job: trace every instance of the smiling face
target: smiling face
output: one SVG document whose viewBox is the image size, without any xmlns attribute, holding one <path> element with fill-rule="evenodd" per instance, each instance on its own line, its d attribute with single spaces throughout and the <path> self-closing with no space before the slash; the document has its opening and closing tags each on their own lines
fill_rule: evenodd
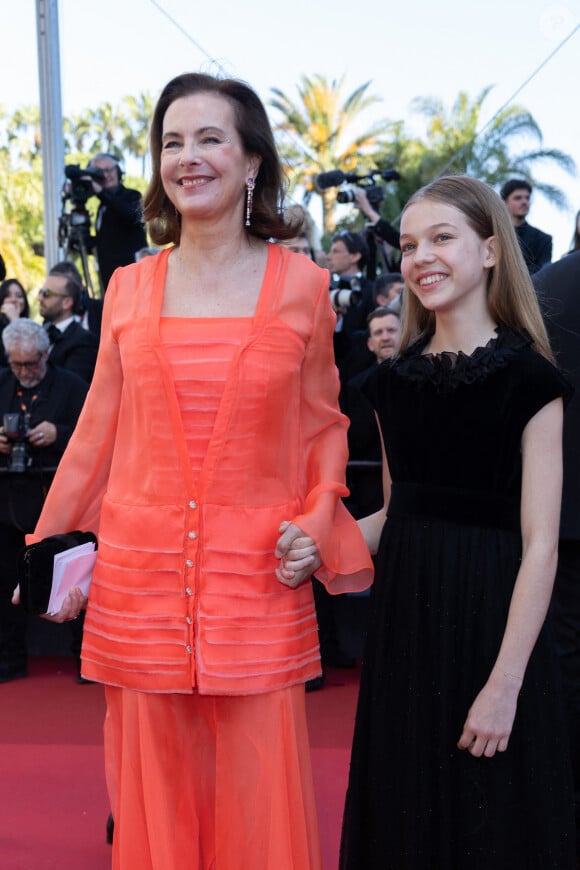
<svg viewBox="0 0 580 870">
<path fill-rule="evenodd" d="M 164 116 L 161 152 L 161 179 L 166 194 L 182 217 L 182 221 L 232 219 L 242 225 L 247 178 L 256 178 L 260 162 L 258 156 L 246 154 L 235 125 L 234 111 L 228 100 L 216 94 L 202 92 L 176 99 L 168 108 Z"/>
<path fill-rule="evenodd" d="M 461 308 L 476 315 L 486 303 L 489 270 L 495 265 L 494 238 L 483 239 L 474 231 L 461 211 L 452 206 L 432 199 L 424 198 L 414 202 L 406 208 L 401 223 L 401 248 L 403 255 L 401 270 L 407 286 L 425 308 L 436 313 L 447 312 Z"/>
</svg>

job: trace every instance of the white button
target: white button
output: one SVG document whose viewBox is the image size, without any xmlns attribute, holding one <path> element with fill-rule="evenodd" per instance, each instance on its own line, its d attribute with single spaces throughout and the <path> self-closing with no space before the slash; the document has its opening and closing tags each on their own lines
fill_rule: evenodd
<svg viewBox="0 0 580 870">
<path fill-rule="evenodd" d="M 185 564 L 186 564 L 186 567 L 191 568 L 195 565 L 194 564 L 193 561 L 188 559 Z"/>
<path fill-rule="evenodd" d="M 196 509 L 197 507 L 197 503 L 193 500 L 189 502 L 189 507 L 192 509 Z"/>
<path fill-rule="evenodd" d="M 188 533 L 188 537 L 191 539 L 195 539 L 197 538 L 197 534 L 195 531 L 191 531 Z"/>
<path fill-rule="evenodd" d="M 187 653 L 190 654 L 191 654 L 192 650 L 191 646 L 188 645 L 186 648 Z"/>
<path fill-rule="evenodd" d="M 193 591 L 188 587 L 187 586 L 185 590 L 187 595 L 193 595 Z"/>
<path fill-rule="evenodd" d="M 186 619 L 187 624 L 190 625 L 191 625 L 193 621 L 191 617 L 188 616 Z"/>
</svg>

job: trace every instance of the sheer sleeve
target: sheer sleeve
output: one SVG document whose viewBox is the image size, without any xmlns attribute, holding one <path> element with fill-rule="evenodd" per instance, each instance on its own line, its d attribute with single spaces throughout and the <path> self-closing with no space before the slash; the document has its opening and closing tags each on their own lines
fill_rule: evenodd
<svg viewBox="0 0 580 870">
<path fill-rule="evenodd" d="M 326 287 L 322 287 L 317 301 L 311 335 L 306 352 L 302 374 L 301 417 L 302 443 L 304 447 L 302 461 L 307 493 L 302 514 L 294 518 L 293 522 L 314 540 L 320 552 L 323 564 L 316 574 L 332 593 L 363 590 L 371 584 L 373 575 L 372 561 L 366 544 L 355 521 L 344 506 L 341 497 L 349 494 L 344 481 L 348 452 L 346 432 L 349 420 L 338 409 L 339 379 L 334 360 L 332 339 L 335 321 Z"/>
<path fill-rule="evenodd" d="M 118 279 L 115 275 L 108 288 L 104 303 L 101 339 L 94 377 L 75 430 L 60 463 L 33 535 L 27 536 L 27 542 L 32 543 L 52 534 L 65 533 L 77 529 L 98 532 L 101 504 L 107 486 L 116 435 L 123 376 L 118 346 L 113 333 L 113 319 Z"/>
</svg>

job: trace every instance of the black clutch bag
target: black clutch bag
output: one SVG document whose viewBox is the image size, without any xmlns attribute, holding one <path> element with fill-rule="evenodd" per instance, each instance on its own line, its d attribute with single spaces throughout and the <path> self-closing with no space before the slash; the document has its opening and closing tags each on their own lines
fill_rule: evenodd
<svg viewBox="0 0 580 870">
<path fill-rule="evenodd" d="M 18 575 L 20 590 L 20 600 L 23 607 L 29 614 L 43 614 L 47 612 L 51 594 L 53 577 L 54 559 L 55 555 L 80 545 L 92 542 L 97 549 L 97 537 L 91 532 L 74 531 L 48 537 L 37 543 L 29 545 L 22 550 L 19 556 L 18 567 Z"/>
</svg>

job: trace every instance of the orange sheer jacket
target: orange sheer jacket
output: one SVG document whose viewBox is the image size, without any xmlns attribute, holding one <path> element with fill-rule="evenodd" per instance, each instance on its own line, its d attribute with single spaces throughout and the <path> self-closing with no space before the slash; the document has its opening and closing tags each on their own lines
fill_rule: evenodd
<svg viewBox="0 0 580 870">
<path fill-rule="evenodd" d="M 32 540 L 72 529 L 91 529 L 99 535 L 99 548 L 84 629 L 83 675 L 106 683 L 146 691 L 221 694 L 259 693 L 305 681 L 320 672 L 317 629 L 310 581 L 293 590 L 276 581 L 274 550 L 280 522 L 290 519 L 315 540 L 324 563 L 317 575 L 333 593 L 366 589 L 372 581 L 372 562 L 358 526 L 343 507 L 347 419 L 338 411 L 338 377 L 333 358 L 334 315 L 329 302 L 328 275 L 303 256 L 269 244 L 266 271 L 250 333 L 234 355 L 199 479 L 193 480 L 176 392 L 159 333 L 168 250 L 116 272 L 106 292 L 101 343 L 95 374 L 81 417 L 60 465 Z"/>
</svg>

